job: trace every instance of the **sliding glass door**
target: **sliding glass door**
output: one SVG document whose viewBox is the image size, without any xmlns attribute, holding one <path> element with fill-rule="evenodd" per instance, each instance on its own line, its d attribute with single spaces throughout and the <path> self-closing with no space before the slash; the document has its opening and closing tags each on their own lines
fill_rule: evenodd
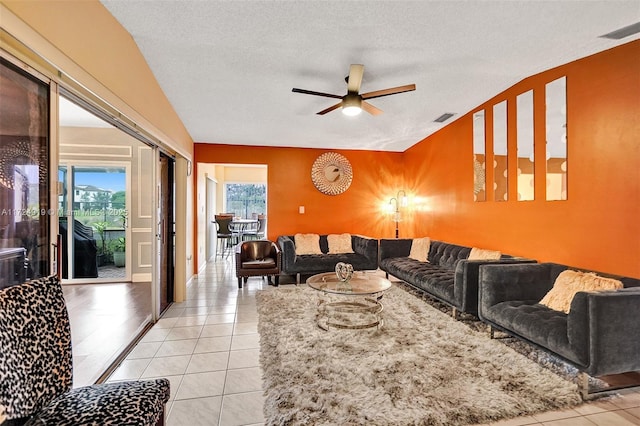
<svg viewBox="0 0 640 426">
<path fill-rule="evenodd" d="M 3 58 L 0 58 L 0 288 L 21 283 L 28 279 L 32 279 L 48 275 L 50 271 L 50 220 L 52 212 L 49 199 L 49 85 L 26 73 Z"/>
<path fill-rule="evenodd" d="M 61 164 L 58 173 L 58 178 L 62 188 L 59 198 L 59 223 L 61 239 L 61 263 L 63 279 L 113 281 L 128 281 L 126 243 L 128 221 L 127 196 L 127 165 L 111 164 L 107 165 Z"/>
</svg>

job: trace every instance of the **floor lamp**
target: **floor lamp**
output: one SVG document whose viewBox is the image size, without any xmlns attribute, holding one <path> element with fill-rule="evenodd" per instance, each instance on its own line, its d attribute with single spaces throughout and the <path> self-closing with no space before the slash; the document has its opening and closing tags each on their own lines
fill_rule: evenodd
<svg viewBox="0 0 640 426">
<path fill-rule="evenodd" d="M 397 193 L 396 197 L 392 197 L 389 202 L 389 207 L 390 211 L 394 213 L 395 231 L 395 238 L 398 239 L 399 237 L 399 222 L 401 219 L 401 207 L 405 207 L 407 204 L 407 198 L 405 190 L 401 190 Z"/>
</svg>

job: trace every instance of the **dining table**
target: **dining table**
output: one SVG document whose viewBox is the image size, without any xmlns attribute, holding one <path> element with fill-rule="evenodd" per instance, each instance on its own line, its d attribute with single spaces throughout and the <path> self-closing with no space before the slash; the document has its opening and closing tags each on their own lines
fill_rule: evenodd
<svg viewBox="0 0 640 426">
<path fill-rule="evenodd" d="M 241 241 L 245 240 L 244 236 L 248 233 L 256 233 L 258 226 L 258 219 L 252 219 L 234 218 L 230 224 L 230 230 L 238 235 L 238 239 Z"/>
</svg>

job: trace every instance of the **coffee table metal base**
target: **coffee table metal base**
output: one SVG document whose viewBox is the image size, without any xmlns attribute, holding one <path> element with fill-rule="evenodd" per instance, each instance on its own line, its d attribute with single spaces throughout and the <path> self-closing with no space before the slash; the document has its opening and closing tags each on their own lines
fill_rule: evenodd
<svg viewBox="0 0 640 426">
<path fill-rule="evenodd" d="M 316 320 L 319 327 L 327 332 L 330 328 L 347 329 L 364 329 L 376 327 L 379 329 L 383 326 L 384 322 L 382 315 L 384 307 L 380 301 L 382 295 L 375 298 L 366 297 L 362 298 L 358 301 L 349 301 L 327 302 L 324 298 L 320 298 Z"/>
</svg>

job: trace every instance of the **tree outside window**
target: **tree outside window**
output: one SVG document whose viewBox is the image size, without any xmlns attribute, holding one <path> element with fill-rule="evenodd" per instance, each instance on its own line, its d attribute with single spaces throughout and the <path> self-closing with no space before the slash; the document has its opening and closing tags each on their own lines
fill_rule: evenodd
<svg viewBox="0 0 640 426">
<path fill-rule="evenodd" d="M 238 184 L 226 183 L 226 204 L 225 213 L 233 213 L 235 217 L 251 218 L 255 215 L 266 213 L 266 184 Z"/>
</svg>

